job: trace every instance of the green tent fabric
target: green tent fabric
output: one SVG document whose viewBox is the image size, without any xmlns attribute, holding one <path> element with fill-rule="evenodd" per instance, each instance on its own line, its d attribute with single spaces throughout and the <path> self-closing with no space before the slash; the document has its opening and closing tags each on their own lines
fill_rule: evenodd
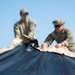
<svg viewBox="0 0 75 75">
<path fill-rule="evenodd" d="M 18 46 L 17 47 L 10 51 L 0 55 L 0 75 L 75 75 L 75 58 L 71 57 L 70 57 L 56 53 L 50 52 L 41 52 L 34 48 L 33 46 L 29 44 L 27 48 L 25 44 L 22 44 Z"/>
</svg>

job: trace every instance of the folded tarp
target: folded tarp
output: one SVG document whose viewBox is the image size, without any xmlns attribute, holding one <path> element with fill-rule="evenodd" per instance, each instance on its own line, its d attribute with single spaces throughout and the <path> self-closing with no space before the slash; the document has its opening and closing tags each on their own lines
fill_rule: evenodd
<svg viewBox="0 0 75 75">
<path fill-rule="evenodd" d="M 57 53 L 49 52 L 41 52 L 38 50 L 34 48 L 30 45 L 29 44 L 27 48 L 25 44 L 23 44 L 18 46 L 17 47 L 10 51 L 0 55 L 0 75 L 75 75 L 75 58 L 63 55 Z"/>
</svg>

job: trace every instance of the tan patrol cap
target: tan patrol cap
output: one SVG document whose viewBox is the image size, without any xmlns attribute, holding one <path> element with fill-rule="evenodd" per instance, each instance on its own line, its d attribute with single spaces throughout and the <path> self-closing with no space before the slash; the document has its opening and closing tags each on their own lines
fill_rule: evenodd
<svg viewBox="0 0 75 75">
<path fill-rule="evenodd" d="M 60 19 L 57 19 L 52 22 L 55 26 L 59 25 L 60 26 L 66 23 Z"/>
<path fill-rule="evenodd" d="M 20 10 L 20 14 L 27 15 L 29 14 L 28 10 L 24 8 Z"/>
</svg>

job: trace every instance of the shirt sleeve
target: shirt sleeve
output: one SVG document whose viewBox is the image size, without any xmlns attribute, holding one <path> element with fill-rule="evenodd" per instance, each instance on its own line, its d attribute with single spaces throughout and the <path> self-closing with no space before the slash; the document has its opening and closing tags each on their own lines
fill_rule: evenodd
<svg viewBox="0 0 75 75">
<path fill-rule="evenodd" d="M 34 37 L 34 36 L 36 29 L 36 23 L 33 21 L 32 21 L 29 26 L 29 31 L 28 36 L 33 39 Z"/>
<path fill-rule="evenodd" d="M 66 30 L 66 33 L 67 39 L 64 41 L 67 47 L 71 42 L 72 44 L 73 38 L 73 36 L 71 30 Z"/>
<path fill-rule="evenodd" d="M 53 35 L 52 37 L 52 33 L 48 35 L 44 42 L 45 43 L 49 46 L 50 45 L 51 45 L 54 40 Z"/>
<path fill-rule="evenodd" d="M 16 23 L 14 26 L 14 33 L 15 37 L 16 37 L 20 35 L 20 30 L 18 25 Z"/>
</svg>

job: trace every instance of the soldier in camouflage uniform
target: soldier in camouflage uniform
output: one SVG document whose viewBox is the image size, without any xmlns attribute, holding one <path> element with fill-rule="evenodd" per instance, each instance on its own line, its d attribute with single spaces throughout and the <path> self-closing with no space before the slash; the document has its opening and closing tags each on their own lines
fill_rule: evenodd
<svg viewBox="0 0 75 75">
<path fill-rule="evenodd" d="M 73 42 L 73 38 L 72 33 L 68 28 L 64 28 L 64 26 L 65 22 L 64 22 L 60 19 L 56 19 L 58 20 L 54 20 L 53 22 L 55 30 L 47 36 L 47 37 L 41 47 L 43 48 L 47 47 L 52 44 L 53 41 L 55 40 L 57 43 L 55 47 L 58 48 L 61 46 L 66 46 L 70 51 L 74 51 L 75 53 L 75 43 Z"/>
<path fill-rule="evenodd" d="M 26 10 L 28 9 L 22 9 L 20 12 L 21 20 L 16 23 L 14 27 L 15 38 L 16 37 L 21 35 L 19 34 L 24 34 L 30 37 L 30 38 L 34 38 L 34 36 L 36 28 L 36 22 L 30 19 L 28 19 L 28 14 L 30 13 Z"/>
<path fill-rule="evenodd" d="M 34 36 L 36 28 L 36 22 L 35 21 L 28 18 L 29 12 L 28 13 L 27 9 L 22 9 L 20 12 L 21 20 L 17 22 L 14 26 L 14 29 L 15 37 L 20 37 L 21 34 L 27 35 L 29 38 L 34 39 Z"/>
</svg>

